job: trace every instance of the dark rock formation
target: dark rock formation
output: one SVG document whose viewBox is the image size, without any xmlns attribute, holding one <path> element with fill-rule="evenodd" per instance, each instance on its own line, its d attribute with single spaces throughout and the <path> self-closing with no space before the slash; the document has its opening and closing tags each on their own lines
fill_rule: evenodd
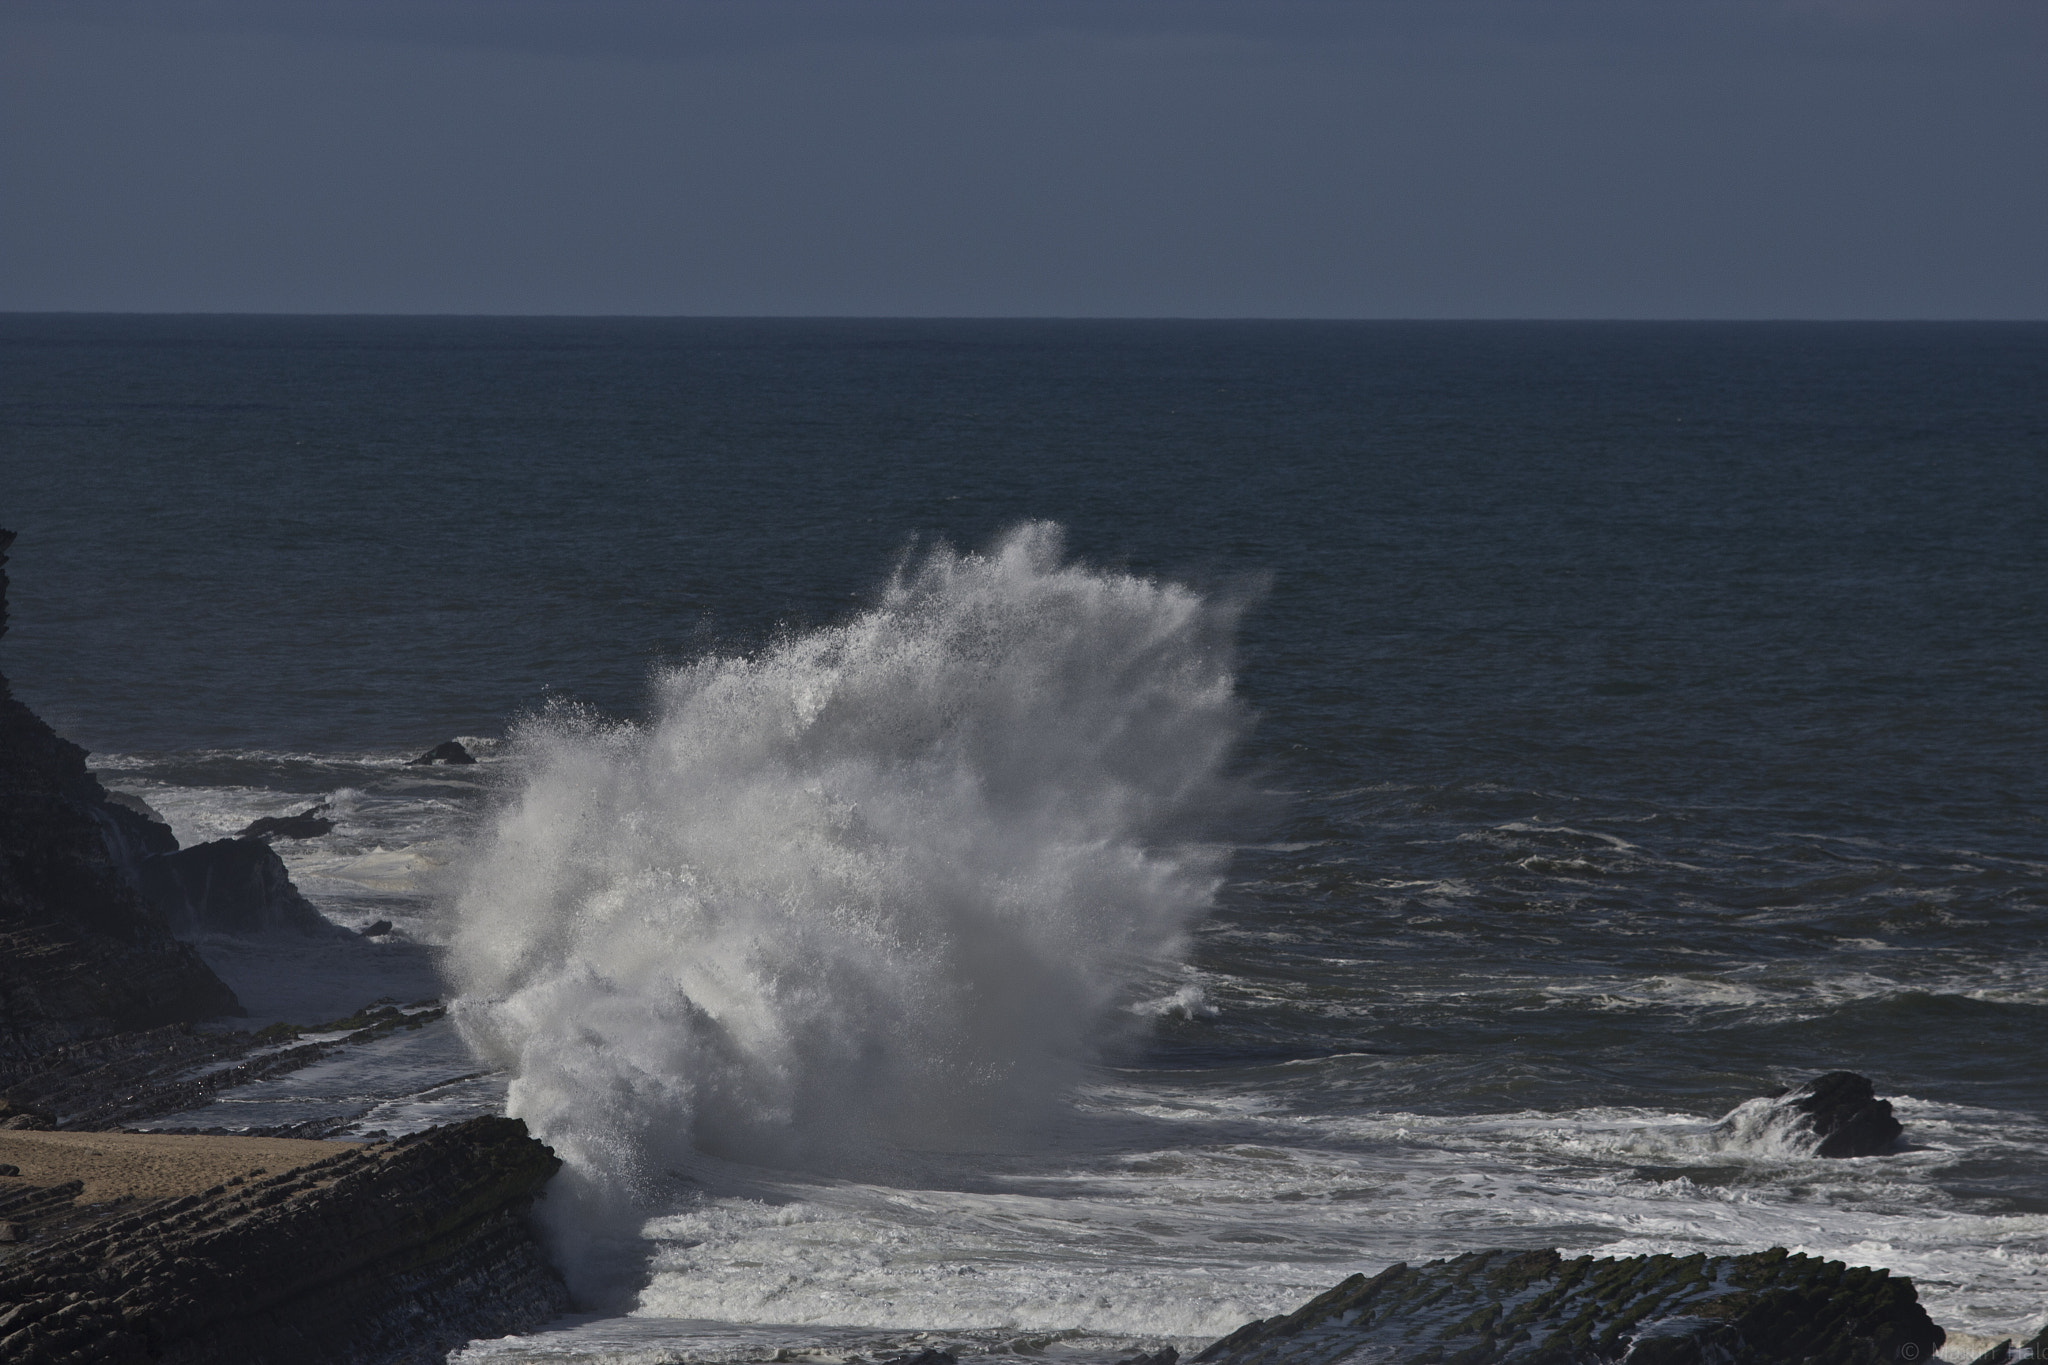
<svg viewBox="0 0 2048 1365">
<path fill-rule="evenodd" d="M 1817 1154 L 1824 1157 L 1859 1157 L 1889 1152 L 1904 1129 L 1894 1116 L 1891 1102 L 1875 1098 L 1872 1081 L 1850 1072 L 1830 1072 L 1804 1084 L 1777 1099 L 1777 1103 L 1806 1116 L 1804 1125 L 1818 1140 Z"/>
<path fill-rule="evenodd" d="M 169 1026 L 83 1042 L 45 1055 L 31 1068 L 0 1077 L 0 1128 L 103 1130 L 201 1106 L 221 1090 L 290 1073 L 318 1061 L 333 1050 L 333 1045 L 306 1044 L 274 1052 L 263 1045 L 272 1041 L 241 1032 L 199 1032 L 188 1026 Z"/>
<path fill-rule="evenodd" d="M 477 760 L 458 742 L 451 738 L 409 762 L 413 765 L 450 764 L 459 765 L 474 764 Z"/>
<path fill-rule="evenodd" d="M 112 802 L 86 769 L 84 750 L 62 739 L 12 695 L 0 674 L 0 1065 L 24 1060 L 64 1045 L 119 1032 L 242 1012 L 231 991 L 137 894 L 109 842 L 110 828 L 149 838 L 146 818 Z M 5 552 L 14 534 L 0 530 L 0 634 L 6 621 Z"/>
<path fill-rule="evenodd" d="M 1396 1265 L 1374 1277 L 1353 1276 L 1290 1315 L 1247 1324 L 1194 1358 L 1219 1365 L 1322 1365 L 1339 1358 L 1385 1365 L 1490 1365 L 1508 1362 L 1550 1365 L 1659 1365 L 1862 1365 L 1931 1359 L 1946 1337 L 1921 1308 L 1910 1280 L 1777 1249 L 1737 1257 L 1566 1258 L 1555 1251 L 1484 1251 L 1419 1266 Z"/>
<path fill-rule="evenodd" d="M 332 934 L 337 930 L 298 893 L 284 865 L 261 834 L 307 837 L 331 831 L 333 822 L 313 816 L 320 806 L 291 817 L 271 817 L 255 822 L 239 836 L 182 849 L 167 823 L 147 818 L 127 804 L 111 800 L 91 811 L 118 870 L 145 904 L 154 909 L 177 937 L 190 939 L 206 933 L 255 934 L 284 931 L 308 935 Z"/>
<path fill-rule="evenodd" d="M 345 1148 L 309 1168 L 177 1200 L 128 1200 L 80 1208 L 81 1181 L 38 1187 L 0 1170 L 0 1359 L 12 1361 L 407 1363 L 433 1361 L 468 1339 L 531 1329 L 569 1308 L 568 1293 L 526 1226 L 527 1206 L 560 1163 L 514 1120 L 482 1119 L 391 1143 Z M 172 931 L 159 902 L 188 930 L 337 932 L 293 888 L 275 852 L 260 839 L 224 840 L 185 851 L 144 802 L 112 799 L 85 768 L 85 756 L 14 699 L 0 675 L 0 1128 L 101 1128 L 201 1105 L 215 1090 L 301 1067 L 335 1049 L 438 1019 L 428 1001 L 408 1012 L 385 1003 L 311 1032 L 346 1036 L 304 1043 L 296 1032 L 198 1033 L 192 1022 L 241 1010 L 232 993 Z M 6 622 L 5 553 L 14 536 L 0 530 L 0 634 Z"/>
<path fill-rule="evenodd" d="M 317 837 L 330 833 L 334 827 L 334 821 L 319 815 L 326 808 L 324 803 L 293 815 L 278 817 L 262 817 L 248 825 L 234 837 L 241 839 L 256 838 L 266 839 L 279 837 L 299 839 Z"/>
<path fill-rule="evenodd" d="M 240 838 L 219 840 L 144 859 L 133 866 L 137 881 L 179 936 L 219 933 L 249 935 L 283 931 L 307 935 L 331 934 L 337 930 L 295 889 L 278 854 L 262 839 Z"/>
<path fill-rule="evenodd" d="M 1179 1354 L 1176 1348 L 1168 1345 L 1155 1351 L 1136 1355 L 1118 1363 L 1118 1365 L 1177 1365 Z"/>
<path fill-rule="evenodd" d="M 368 925 L 361 928 L 358 932 L 365 937 L 377 937 L 392 934 L 394 925 L 387 919 L 379 919 Z"/>
<path fill-rule="evenodd" d="M 928 1347 L 916 1353 L 893 1357 L 883 1363 L 883 1365 L 957 1365 L 957 1358 L 952 1352 Z"/>
<path fill-rule="evenodd" d="M 83 1041 L 49 1052 L 29 1063 L 0 1069 L 0 1128 L 104 1127 L 188 1107 L 187 1077 L 210 1072 L 203 1092 L 190 1096 L 194 1104 L 222 1085 L 236 1083 L 227 1078 L 239 1068 L 221 1066 L 251 1051 L 251 1036 L 242 1032 L 201 1033 L 186 1025 L 174 1025 Z"/>
<path fill-rule="evenodd" d="M 179 843 L 167 822 L 144 815 L 127 803 L 115 800 L 115 793 L 108 792 L 106 804 L 93 807 L 91 812 L 112 857 L 133 884 L 133 868 L 147 858 L 178 851 Z"/>
<path fill-rule="evenodd" d="M 2001 1341 L 1971 1361 L 1969 1365 L 2017 1365 L 2048 1360 L 2048 1326 L 2027 1341 L 2016 1345 L 2012 1340 Z"/>
<path fill-rule="evenodd" d="M 526 1227 L 526 1210 L 560 1162 L 515 1119 L 482 1118 L 387 1143 L 339 1148 L 334 1156 L 287 1173 L 178 1200 L 137 1201 L 81 1213 L 74 1204 L 79 1184 L 0 1193 L 0 1215 L 14 1225 L 18 1242 L 0 1250 L 0 1358 L 23 1365 L 66 1360 L 390 1365 L 441 1360 L 449 1349 L 471 1339 L 531 1330 L 569 1307 L 568 1293 Z"/>
<path fill-rule="evenodd" d="M 109 803 L 140 815 L 146 820 L 154 824 L 164 826 L 168 831 L 168 821 L 156 810 L 140 797 L 128 792 L 112 789 L 106 789 L 105 794 Z"/>
<path fill-rule="evenodd" d="M 188 1026 L 171 1026 L 82 1042 L 51 1052 L 26 1065 L 0 1066 L 0 1128 L 103 1130 L 202 1107 L 218 1092 L 301 1069 L 346 1048 L 373 1043 L 398 1031 L 416 1031 L 446 1017 L 435 1001 L 424 1001 L 402 1008 L 381 1000 L 344 1019 L 306 1025 L 276 1023 L 254 1034 L 237 1031 L 200 1032 Z M 231 1131 L 254 1136 L 322 1136 L 352 1126 L 358 1111 L 348 1111 L 290 1126 L 292 1131 L 243 1127 Z"/>
<path fill-rule="evenodd" d="M 1785 1150 L 1832 1158 L 1872 1156 L 1891 1151 L 1902 1130 L 1889 1102 L 1875 1098 L 1871 1081 L 1854 1073 L 1833 1072 L 1771 1097 L 1748 1100 L 1734 1109 L 1716 1127 L 1716 1141 L 1728 1147 L 1751 1150 Z"/>
</svg>

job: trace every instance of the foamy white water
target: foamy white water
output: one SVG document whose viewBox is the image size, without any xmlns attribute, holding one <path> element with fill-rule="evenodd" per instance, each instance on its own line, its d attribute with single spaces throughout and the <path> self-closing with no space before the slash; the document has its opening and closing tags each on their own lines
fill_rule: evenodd
<svg viewBox="0 0 2048 1365">
<path fill-rule="evenodd" d="M 1617 1108 L 1456 1116 L 1404 1112 L 1310 1113 L 1155 1081 L 1084 1087 L 1071 1119 L 1032 1155 L 932 1162 L 919 1180 L 893 1185 L 808 1179 L 706 1162 L 697 1169 L 708 1187 L 677 1212 L 647 1221 L 650 1278 L 631 1316 L 575 1320 L 531 1337 L 472 1345 L 463 1360 L 703 1361 L 884 1355 L 932 1342 L 961 1349 L 1101 1360 L 1164 1341 L 1195 1347 L 1251 1318 L 1290 1308 L 1349 1274 L 1489 1246 L 1555 1246 L 1598 1254 L 1744 1252 L 1771 1245 L 1912 1274 L 1935 1319 L 1953 1328 L 2010 1331 L 2039 1313 L 2035 1291 L 2048 1269 L 2048 1216 L 1973 1216 L 1946 1211 L 1930 1176 L 1944 1166 L 2018 1143 L 2048 1153 L 2048 1132 L 2011 1129 L 2008 1116 L 1902 1099 L 1899 1112 L 1925 1145 L 1886 1159 L 1823 1160 L 1773 1134 L 1652 1110 Z"/>
<path fill-rule="evenodd" d="M 508 748 L 519 774 L 458 898 L 451 961 L 462 1025 L 482 1055 L 512 1071 L 510 1105 L 571 1167 L 548 1211 L 575 1278 L 592 1225 L 650 1210 L 690 1165 L 706 1155 L 829 1171 L 887 1168 L 901 1151 L 1001 1147 L 1025 1140 L 1104 1042 L 1121 999 L 1172 964 L 1218 884 L 1219 852 L 1199 836 L 1228 793 L 1221 769 L 1243 722 L 1230 671 L 1234 608 L 1176 586 L 1062 562 L 1058 530 L 1031 524 L 979 556 L 940 549 L 893 579 L 873 607 L 840 626 L 786 639 L 754 656 L 708 658 L 661 678 L 653 721 L 636 727 L 561 708 L 518 729 Z"/>
<path fill-rule="evenodd" d="M 1408 909 L 1319 942 L 1312 919 L 1232 914 L 1195 968 L 1180 947 L 1206 910 L 1219 868 L 1208 817 L 1232 795 L 1217 766 L 1243 721 L 1229 688 L 1230 609 L 1179 588 L 1061 563 L 1053 533 L 1036 527 L 979 556 L 940 555 L 910 570 L 846 625 L 664 675 L 648 723 L 621 726 L 566 708 L 535 720 L 476 769 L 411 769 L 399 755 L 208 753 L 102 760 L 110 781 L 157 804 L 188 844 L 322 800 L 338 821 L 331 835 L 277 845 L 303 890 L 338 924 L 391 918 L 392 939 L 317 945 L 211 939 L 201 949 L 267 1018 L 332 1018 L 376 995 L 428 995 L 439 945 L 452 939 L 467 1043 L 445 1024 L 331 1059 L 291 1080 L 252 1085 L 162 1124 L 235 1127 L 352 1114 L 353 1132 L 398 1131 L 510 1106 L 576 1163 L 541 1208 L 570 1274 L 604 1315 L 468 1350 L 475 1359 L 645 1361 L 874 1357 L 929 1345 L 1035 1352 L 1085 1365 L 1168 1340 L 1187 1346 L 1299 1302 L 1350 1272 L 1500 1244 L 1610 1253 L 1754 1250 L 1772 1244 L 1911 1274 L 1937 1322 L 1995 1336 L 2032 1331 L 2048 1298 L 2048 1214 L 2012 1195 L 2012 1174 L 2048 1163 L 2048 1133 L 2025 1114 L 1897 1097 L 1910 1145 L 1884 1158 L 1823 1162 L 1751 1104 L 1726 1122 L 1649 1106 L 1460 1095 L 1439 1114 L 1409 1074 L 1419 1064 L 1488 1088 L 1490 1031 L 1401 1035 L 1440 1027 L 1444 1001 L 1517 1030 L 1575 1011 L 1624 1031 L 1666 1015 L 1782 1026 L 1926 997 L 2039 1005 L 2039 954 L 1950 965 L 1894 947 L 1907 920 L 1849 924 L 1823 956 L 1729 965 L 1695 951 L 1641 970 L 1544 948 L 1465 971 L 1484 877 L 1376 878 L 1361 884 Z M 1647 867 L 1693 867 L 1578 819 L 1481 823 L 1453 839 L 1566 887 L 1594 888 Z M 1158 1029 L 1154 1066 L 1193 1048 L 1195 1069 L 1119 1073 L 1094 1064 L 1125 1032 Z M 1266 1057 L 1257 1030 L 1273 1013 L 1328 1022 L 1321 1055 Z M 1294 877 L 1331 843 L 1247 845 Z M 1290 954 L 1341 991 L 1263 964 Z M 1374 932 L 1412 936 L 1420 946 L 1397 956 Z"/>
</svg>

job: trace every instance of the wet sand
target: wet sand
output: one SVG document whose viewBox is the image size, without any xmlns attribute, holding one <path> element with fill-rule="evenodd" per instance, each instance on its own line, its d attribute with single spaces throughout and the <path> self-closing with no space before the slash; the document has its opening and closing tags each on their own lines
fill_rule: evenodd
<svg viewBox="0 0 2048 1365">
<path fill-rule="evenodd" d="M 87 1205 L 127 1196 L 154 1198 L 196 1194 L 237 1177 L 278 1173 L 331 1156 L 348 1144 L 313 1140 L 255 1137 L 43 1131 L 0 1131 L 0 1164 L 18 1166 L 21 1180 L 36 1185 L 52 1185 L 75 1179 L 85 1184 L 78 1201 Z"/>
</svg>

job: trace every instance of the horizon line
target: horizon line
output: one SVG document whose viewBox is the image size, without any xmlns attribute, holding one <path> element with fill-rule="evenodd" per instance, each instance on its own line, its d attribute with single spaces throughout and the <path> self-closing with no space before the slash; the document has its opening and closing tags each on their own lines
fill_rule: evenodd
<svg viewBox="0 0 2048 1365">
<path fill-rule="evenodd" d="M 797 322 L 1213 323 L 1665 325 L 2043 325 L 2048 318 L 1885 316 L 1881 317 L 1779 316 L 1695 316 L 1395 315 L 1371 316 L 1250 314 L 808 313 L 507 312 L 214 310 L 0 309 L 0 318 L 326 319 L 407 320 Z"/>
</svg>

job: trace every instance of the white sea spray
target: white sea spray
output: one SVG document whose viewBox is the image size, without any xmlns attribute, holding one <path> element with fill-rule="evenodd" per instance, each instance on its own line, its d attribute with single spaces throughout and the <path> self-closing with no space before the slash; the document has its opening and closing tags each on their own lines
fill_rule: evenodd
<svg viewBox="0 0 2048 1365">
<path fill-rule="evenodd" d="M 516 779 L 478 844 L 457 902 L 450 958 L 461 1025 L 474 1047 L 512 1072 L 508 1106 L 568 1162 L 548 1215 L 565 1240 L 628 1223 L 697 1155 L 823 1169 L 1027 1132 L 1097 1048 L 1123 994 L 1173 960 L 1216 889 L 1220 854 L 1198 835 L 1231 796 L 1224 765 L 1245 721 L 1231 674 L 1236 605 L 1176 585 L 1064 561 L 1057 527 L 1020 526 L 981 555 L 938 550 L 898 573 L 871 607 L 840 625 L 787 637 L 754 655 L 709 657 L 659 677 L 651 721 L 634 726 L 560 706 L 519 727 L 506 751 Z"/>
</svg>

